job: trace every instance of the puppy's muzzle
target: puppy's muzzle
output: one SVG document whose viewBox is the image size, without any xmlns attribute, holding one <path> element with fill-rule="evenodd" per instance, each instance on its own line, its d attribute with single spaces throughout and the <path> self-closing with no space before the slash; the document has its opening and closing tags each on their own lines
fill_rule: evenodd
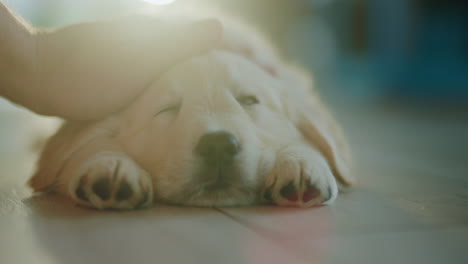
<svg viewBox="0 0 468 264">
<path fill-rule="evenodd" d="M 201 137 L 195 149 L 196 155 L 200 157 L 202 162 L 197 179 L 205 185 L 205 191 L 213 191 L 226 188 L 236 181 L 238 175 L 237 166 L 235 166 L 235 159 L 240 151 L 240 145 L 235 136 L 230 133 L 223 131 L 208 133 Z"/>
<path fill-rule="evenodd" d="M 203 158 L 204 162 L 208 165 L 216 165 L 220 163 L 230 163 L 240 151 L 240 146 L 238 141 L 235 136 L 228 132 L 222 131 L 204 134 L 200 139 L 195 149 L 196 153 Z"/>
</svg>

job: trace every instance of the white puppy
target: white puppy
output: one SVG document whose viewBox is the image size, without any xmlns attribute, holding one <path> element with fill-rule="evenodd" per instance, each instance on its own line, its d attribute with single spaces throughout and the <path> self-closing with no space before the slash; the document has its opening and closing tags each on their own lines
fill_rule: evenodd
<svg viewBox="0 0 468 264">
<path fill-rule="evenodd" d="M 332 201 L 338 194 L 337 178 L 342 184 L 350 185 L 353 181 L 348 168 L 349 158 L 348 150 L 340 130 L 319 100 L 306 76 L 282 61 L 255 33 L 226 27 L 225 45 L 217 50 L 192 58 L 170 69 L 158 79 L 131 105 L 119 113 L 99 121 L 86 123 L 68 122 L 50 140 L 41 157 L 37 172 L 29 182 L 36 191 L 54 189 L 80 204 L 98 208 L 131 209 L 150 206 L 153 201 L 196 206 L 228 206 L 270 203 L 278 205 L 308 207 Z"/>
</svg>

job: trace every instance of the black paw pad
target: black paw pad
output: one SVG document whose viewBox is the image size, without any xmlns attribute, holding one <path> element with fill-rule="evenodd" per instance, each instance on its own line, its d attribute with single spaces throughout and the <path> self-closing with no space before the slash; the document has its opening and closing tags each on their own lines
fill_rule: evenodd
<svg viewBox="0 0 468 264">
<path fill-rule="evenodd" d="M 116 199 L 117 201 L 121 201 L 129 199 L 132 196 L 133 192 L 132 188 L 131 187 L 126 181 L 122 181 L 118 190 L 116 194 Z"/>
<path fill-rule="evenodd" d="M 111 194 L 111 188 L 109 179 L 105 178 L 102 178 L 95 182 L 92 187 L 93 192 L 97 195 L 103 200 L 107 200 L 110 198 Z"/>
<path fill-rule="evenodd" d="M 76 190 L 76 196 L 80 199 L 86 201 L 88 201 L 88 199 L 85 193 L 84 189 L 82 185 L 81 186 L 80 184 Z"/>
<path fill-rule="evenodd" d="M 272 202 L 273 200 L 271 189 L 267 189 L 264 193 L 263 196 L 264 200 L 268 202 Z"/>
<path fill-rule="evenodd" d="M 314 186 L 309 186 L 305 191 L 302 198 L 303 202 L 306 203 L 314 199 L 315 199 L 321 195 L 320 191 Z"/>
<path fill-rule="evenodd" d="M 88 197 L 87 197 L 83 186 L 85 185 L 87 178 L 86 176 L 83 176 L 80 181 L 78 185 L 78 187 L 75 192 L 76 196 L 77 197 L 82 200 L 85 201 L 89 201 Z"/>
<path fill-rule="evenodd" d="M 287 185 L 280 190 L 281 195 L 287 199 L 287 200 L 292 201 L 294 202 L 298 200 L 298 193 L 293 181 L 290 181 Z"/>
</svg>

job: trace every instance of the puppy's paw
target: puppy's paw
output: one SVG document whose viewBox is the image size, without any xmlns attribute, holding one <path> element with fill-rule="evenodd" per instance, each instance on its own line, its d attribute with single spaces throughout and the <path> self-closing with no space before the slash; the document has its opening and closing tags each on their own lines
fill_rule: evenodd
<svg viewBox="0 0 468 264">
<path fill-rule="evenodd" d="M 307 149 L 298 148 L 293 150 L 284 151 L 280 153 L 272 170 L 266 178 L 264 190 L 262 193 L 263 199 L 267 202 L 282 206 L 309 207 L 333 201 L 336 197 L 338 192 L 338 187 L 334 177 L 325 159 L 316 151 Z"/>
<path fill-rule="evenodd" d="M 131 209 L 148 207 L 152 204 L 153 198 L 152 182 L 148 173 L 142 169 L 132 160 L 129 157 L 116 155 L 101 155 L 90 160 L 82 166 L 69 189 L 71 197 L 81 204 L 101 209 Z"/>
</svg>

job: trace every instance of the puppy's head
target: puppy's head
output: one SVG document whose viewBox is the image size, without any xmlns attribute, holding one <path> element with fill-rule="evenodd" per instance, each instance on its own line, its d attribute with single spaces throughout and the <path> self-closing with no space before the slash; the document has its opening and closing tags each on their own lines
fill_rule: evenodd
<svg viewBox="0 0 468 264">
<path fill-rule="evenodd" d="M 155 192 L 159 199 L 173 203 L 206 206 L 244 205 L 256 203 L 261 181 L 266 169 L 272 161 L 270 149 L 275 142 L 275 135 L 291 135 L 296 130 L 283 120 L 281 99 L 274 86 L 278 84 L 268 73 L 246 59 L 226 52 L 215 51 L 189 60 L 174 67 L 160 78 L 124 113 L 119 138 L 128 153 L 148 171 L 153 175 Z"/>
<path fill-rule="evenodd" d="M 240 56 L 223 51 L 215 51 L 193 58 L 174 67 L 162 76 L 131 106 L 122 115 L 122 123 L 118 138 L 128 153 L 132 157 L 153 176 L 155 195 L 159 199 L 170 203 L 203 206 L 216 206 L 245 205 L 257 203 L 264 176 L 273 165 L 275 149 L 286 146 L 288 142 L 301 138 L 301 131 L 291 120 L 290 114 L 284 102 L 284 94 L 280 92 L 284 84 L 254 63 Z"/>
</svg>

